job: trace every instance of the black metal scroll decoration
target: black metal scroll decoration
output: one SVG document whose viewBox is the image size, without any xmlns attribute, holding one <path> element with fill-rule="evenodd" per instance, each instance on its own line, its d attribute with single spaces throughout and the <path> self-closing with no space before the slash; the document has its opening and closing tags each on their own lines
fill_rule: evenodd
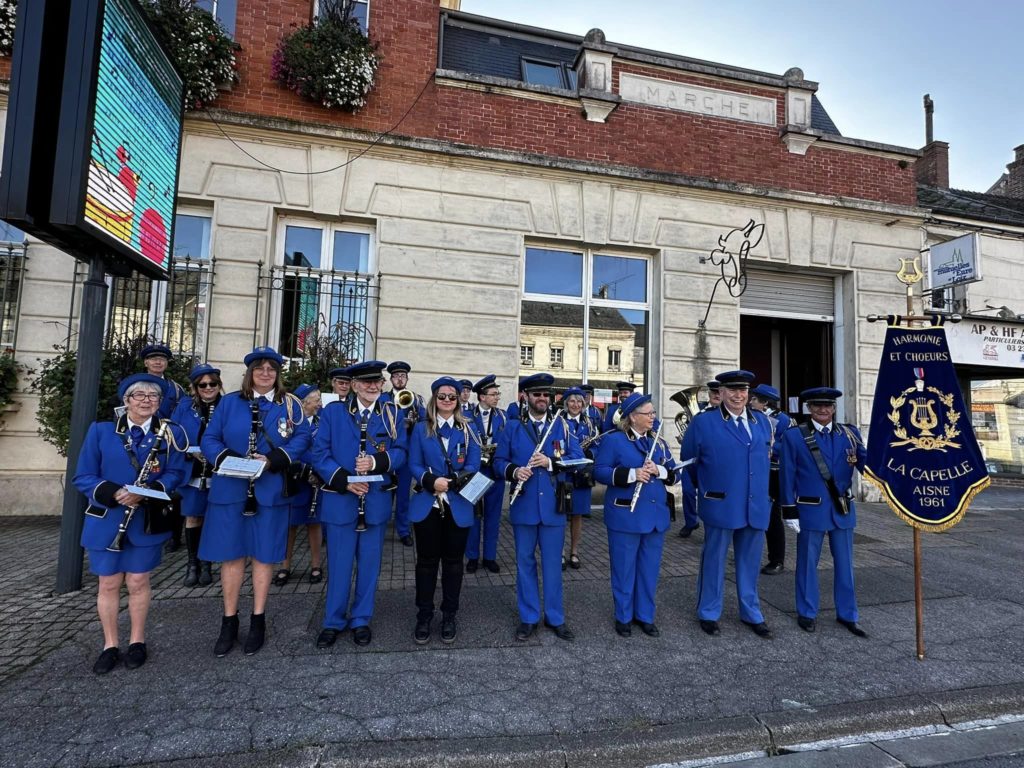
<svg viewBox="0 0 1024 768">
<path fill-rule="evenodd" d="M 719 237 L 719 247 L 711 252 L 710 259 L 713 265 L 720 267 L 721 275 L 714 285 L 704 317 L 699 323 L 699 328 L 704 328 L 719 284 L 724 284 L 732 297 L 737 298 L 743 294 L 747 285 L 746 269 L 749 252 L 759 244 L 764 234 L 764 224 L 756 224 L 752 218 L 744 227 L 734 229 L 727 234 Z"/>
</svg>

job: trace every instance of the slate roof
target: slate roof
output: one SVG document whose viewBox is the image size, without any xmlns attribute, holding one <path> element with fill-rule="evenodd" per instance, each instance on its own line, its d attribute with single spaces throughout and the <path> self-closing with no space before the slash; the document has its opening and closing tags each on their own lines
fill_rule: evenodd
<svg viewBox="0 0 1024 768">
<path fill-rule="evenodd" d="M 527 326 L 569 327 L 582 329 L 584 306 L 533 301 L 523 301 L 521 307 L 521 324 Z M 634 326 L 616 309 L 605 307 L 590 307 L 590 325 L 591 329 L 630 331 L 635 331 Z"/>
<path fill-rule="evenodd" d="M 1017 226 L 1024 226 L 1024 198 L 1014 198 L 971 191 L 939 188 L 920 184 L 916 187 L 919 206 L 929 209 L 936 213 L 998 224 Z"/>
<path fill-rule="evenodd" d="M 483 25 L 446 17 L 440 63 L 442 69 L 501 78 L 522 82 L 522 57 L 541 59 L 565 64 L 570 68 L 584 37 L 530 27 L 529 32 L 515 32 L 499 27 L 490 28 Z M 842 135 L 815 94 L 812 98 L 812 128 L 831 135 Z"/>
</svg>

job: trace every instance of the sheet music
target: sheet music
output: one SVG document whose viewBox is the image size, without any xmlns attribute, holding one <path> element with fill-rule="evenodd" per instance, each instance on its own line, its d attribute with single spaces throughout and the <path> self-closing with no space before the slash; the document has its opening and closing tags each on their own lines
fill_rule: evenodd
<svg viewBox="0 0 1024 768">
<path fill-rule="evenodd" d="M 128 485 L 124 488 L 129 492 L 143 497 L 156 499 L 164 501 L 171 501 L 170 497 L 164 492 L 159 490 L 135 485 Z"/>
<path fill-rule="evenodd" d="M 588 458 L 579 458 L 577 459 L 560 459 L 556 462 L 563 467 L 575 467 L 588 465 L 593 463 L 593 460 Z"/>
<path fill-rule="evenodd" d="M 217 474 L 221 476 L 242 478 L 255 480 L 261 475 L 265 467 L 265 462 L 257 459 L 250 459 L 242 457 L 227 457 L 218 469 Z"/>
<path fill-rule="evenodd" d="M 347 484 L 360 483 L 370 483 L 383 482 L 389 478 L 385 475 L 355 475 L 347 477 Z"/>
<path fill-rule="evenodd" d="M 473 477 L 461 490 L 460 495 L 472 504 L 476 504 L 479 500 L 490 488 L 495 481 L 478 471 Z"/>
</svg>

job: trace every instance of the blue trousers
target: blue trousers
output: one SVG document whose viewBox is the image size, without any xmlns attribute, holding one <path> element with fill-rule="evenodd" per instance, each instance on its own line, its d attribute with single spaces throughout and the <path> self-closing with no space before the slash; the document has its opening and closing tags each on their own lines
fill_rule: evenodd
<svg viewBox="0 0 1024 768">
<path fill-rule="evenodd" d="M 801 530 L 797 538 L 796 593 L 796 607 L 799 615 L 814 619 L 817 615 L 820 601 L 817 568 L 825 535 L 827 532 L 834 565 L 833 589 L 837 618 L 855 623 L 859 620 L 855 594 L 852 556 L 853 552 L 853 529 L 836 529 L 827 531 Z"/>
<path fill-rule="evenodd" d="M 482 502 L 484 507 L 483 518 L 475 518 L 470 529 L 466 549 L 466 559 L 471 560 L 477 560 L 480 556 L 481 532 L 483 537 L 483 560 L 496 560 L 502 507 L 506 484 L 504 480 L 497 480 L 484 496 Z"/>
<path fill-rule="evenodd" d="M 688 473 L 684 471 L 682 474 L 682 503 L 684 522 L 684 526 L 688 528 L 694 528 L 698 527 L 699 523 L 697 512 L 697 492 L 693 482 Z"/>
<path fill-rule="evenodd" d="M 653 624 L 655 616 L 655 597 L 664 541 L 666 533 L 657 531 L 641 534 L 609 530 L 608 535 L 611 584 L 616 621 L 628 623 L 634 619 Z"/>
<path fill-rule="evenodd" d="M 698 582 L 698 619 L 716 621 L 720 618 L 722 610 L 726 561 L 730 540 L 733 547 L 740 618 L 745 622 L 760 623 L 764 621 L 760 608 L 757 590 L 757 583 L 764 540 L 764 531 L 748 527 L 728 529 L 705 525 L 705 535 L 701 558 Z"/>
<path fill-rule="evenodd" d="M 517 598 L 520 621 L 527 623 L 538 623 L 541 617 L 540 592 L 537 569 L 536 550 L 539 543 L 541 554 L 541 572 L 543 580 L 544 618 L 555 627 L 564 623 L 561 559 L 564 540 L 564 526 L 528 525 L 513 525 L 517 565 Z"/>
<path fill-rule="evenodd" d="M 328 581 L 323 627 L 339 630 L 368 625 L 373 615 L 386 523 L 368 526 L 367 530 L 361 533 L 355 532 L 356 520 L 348 524 L 324 523 L 322 527 L 326 537 L 328 561 Z M 356 570 L 354 595 L 349 607 L 353 566 Z"/>
<path fill-rule="evenodd" d="M 408 513 L 412 483 L 411 471 L 406 464 L 397 471 L 397 486 L 395 492 L 395 529 L 397 536 L 401 538 L 410 535 L 412 531 Z"/>
</svg>

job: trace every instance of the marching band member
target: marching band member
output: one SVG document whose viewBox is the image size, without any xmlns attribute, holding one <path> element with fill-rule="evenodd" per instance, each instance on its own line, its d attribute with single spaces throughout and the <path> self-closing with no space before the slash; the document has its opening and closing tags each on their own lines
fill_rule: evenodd
<svg viewBox="0 0 1024 768">
<path fill-rule="evenodd" d="M 774 436 L 771 458 L 771 467 L 769 487 L 769 494 L 772 501 L 771 516 L 766 535 L 767 563 L 761 570 L 762 575 L 776 575 L 784 571 L 785 551 L 785 527 L 783 522 L 779 498 L 779 453 L 783 434 L 792 424 L 790 417 L 776 408 L 781 396 L 777 389 L 767 384 L 760 384 L 750 391 L 750 405 L 752 410 L 765 413 L 772 425 Z"/>
<path fill-rule="evenodd" d="M 772 433 L 767 417 L 747 409 L 748 389 L 755 376 L 748 371 L 738 370 L 720 374 L 716 377 L 723 389 L 723 401 L 717 413 L 710 412 L 695 418 L 687 430 L 681 448 L 682 466 L 690 472 L 699 495 L 699 514 L 704 523 L 705 532 L 698 583 L 698 617 L 701 629 L 709 635 L 720 634 L 718 620 L 721 614 L 727 552 L 731 540 L 733 546 L 740 617 L 758 636 L 767 637 L 771 635 L 760 608 L 757 583 L 764 533 L 768 525 L 770 510 L 768 487 Z"/>
<path fill-rule="evenodd" d="M 621 405 L 636 389 L 636 385 L 631 382 L 625 381 L 616 382 L 616 388 L 618 393 L 617 402 L 609 404 L 605 414 L 604 420 L 601 426 L 601 431 L 605 432 L 616 428 L 615 415 Z"/>
<path fill-rule="evenodd" d="M 319 504 L 319 491 L 314 491 L 314 482 L 319 487 L 320 479 L 312 469 L 311 447 L 317 433 L 322 401 L 318 386 L 311 384 L 300 384 L 293 393 L 301 402 L 303 414 L 310 426 L 311 446 L 302 456 L 296 458 L 289 467 L 289 479 L 293 486 L 293 491 L 289 498 L 289 528 L 285 558 L 274 578 L 275 586 L 284 587 L 291 576 L 291 560 L 298 526 L 306 526 L 310 554 L 310 565 L 309 584 L 316 584 L 322 581 L 321 555 L 322 531 L 317 510 L 313 505 L 314 493 Z"/>
<path fill-rule="evenodd" d="M 684 524 L 678 533 L 680 538 L 689 538 L 699 527 L 698 504 L 697 491 L 690 473 L 683 471 L 681 475 L 681 484 L 683 515 Z M 717 411 L 721 402 L 720 382 L 712 381 L 706 384 L 709 394 L 709 402 L 696 413 L 695 417 L 710 412 Z"/>
<path fill-rule="evenodd" d="M 594 392 L 595 388 L 589 384 L 581 384 L 579 388 L 585 393 L 585 397 L 586 405 L 585 412 L 593 427 L 599 432 L 601 431 L 602 413 L 593 402 Z"/>
<path fill-rule="evenodd" d="M 590 517 L 594 474 L 592 465 L 571 470 L 566 473 L 567 482 L 572 485 L 571 505 L 568 511 L 570 530 L 570 552 L 568 560 L 562 556 L 562 570 L 569 566 L 575 569 L 580 569 L 579 546 L 581 540 L 583 517 Z M 573 387 L 565 391 L 563 401 L 566 407 L 565 420 L 572 434 L 580 444 L 598 434 L 596 424 L 590 420 L 585 411 L 585 394 L 582 389 Z M 584 452 L 587 458 L 593 458 L 593 450 Z"/>
<path fill-rule="evenodd" d="M 146 662 L 145 625 L 151 600 L 150 573 L 161 561 L 162 545 L 168 538 L 168 533 L 152 534 L 147 533 L 144 508 L 147 500 L 127 489 L 138 481 L 169 493 L 174 491 L 185 478 L 184 457 L 174 446 L 184 451 L 186 436 L 178 430 L 176 436 L 160 437 L 159 410 L 166 385 L 160 378 L 147 374 L 135 374 L 120 381 L 117 394 L 127 410 L 116 422 L 95 422 L 90 426 L 82 446 L 73 483 L 88 499 L 80 544 L 88 551 L 90 571 L 98 576 L 97 609 L 104 636 L 104 646 L 92 669 L 97 674 L 108 674 L 121 660 L 118 636 L 118 616 L 121 584 L 127 584 L 130 622 L 130 642 L 125 657 L 125 667 L 133 670 Z M 137 507 L 128 521 L 122 541 L 115 545 L 129 509 Z"/>
<path fill-rule="evenodd" d="M 211 563 L 198 557 L 203 522 L 207 509 L 209 484 L 213 474 L 213 467 L 200 452 L 196 453 L 191 452 L 186 456 L 189 478 L 179 489 L 182 512 L 185 518 L 185 535 L 188 557 L 184 587 L 209 586 L 212 582 Z M 188 437 L 189 445 L 198 448 L 211 418 L 223 395 L 223 391 L 220 370 L 208 364 L 200 364 L 193 368 L 189 376 L 192 386 L 192 395 L 181 400 L 172 415 L 172 421 L 182 427 Z"/>
<path fill-rule="evenodd" d="M 244 357 L 245 371 L 240 390 L 222 397 L 201 440 L 202 454 L 219 469 L 227 457 L 244 457 L 261 461 L 265 468 L 256 480 L 219 474 L 212 478 L 199 556 L 203 560 L 220 562 L 224 612 L 214 652 L 218 658 L 229 654 L 238 638 L 238 600 L 247 558 L 252 558 L 253 610 L 244 648 L 245 655 L 254 655 L 265 642 L 265 610 L 274 564 L 285 559 L 289 515 L 284 478 L 293 458 L 301 456 L 310 446 L 311 434 L 297 399 L 286 392 L 282 380 L 283 357 L 270 347 L 258 347 Z"/>
<path fill-rule="evenodd" d="M 401 469 L 406 463 L 407 434 L 397 404 L 381 395 L 385 362 L 370 360 L 348 367 L 355 396 L 348 404 L 331 404 L 322 413 L 312 451 L 313 468 L 324 481 L 319 509 L 328 547 L 328 576 L 324 623 L 316 641 L 317 648 L 326 648 L 334 644 L 339 634 L 347 628 L 353 628 L 353 643 L 363 647 L 371 642 L 372 634 L 369 624 L 373 613 L 384 538 L 391 511 L 392 495 L 385 482 L 348 482 L 355 475 L 385 476 Z M 356 572 L 354 595 L 350 606 L 353 567 Z"/>
<path fill-rule="evenodd" d="M 139 353 L 146 373 L 161 379 L 165 390 L 158 417 L 162 419 L 170 419 L 180 400 L 185 394 L 183 388 L 175 381 L 165 375 L 172 356 L 170 348 L 163 344 L 157 343 L 145 346 Z M 183 520 L 179 502 L 177 498 L 171 505 L 169 518 L 171 537 L 167 544 L 167 552 L 176 552 L 181 546 Z"/>
<path fill-rule="evenodd" d="M 479 380 L 473 388 L 477 395 L 477 404 L 473 410 L 470 425 L 481 446 L 481 471 L 495 482 L 477 504 L 483 514 L 475 515 L 466 546 L 466 572 L 473 573 L 479 568 L 481 551 L 481 534 L 483 539 L 482 566 L 493 574 L 501 571 L 497 559 L 497 547 L 500 529 L 502 506 L 506 484 L 504 478 L 493 469 L 493 458 L 498 440 L 509 419 L 499 406 L 500 392 L 495 375 L 491 374 Z"/>
<path fill-rule="evenodd" d="M 495 457 L 495 470 L 510 482 L 514 480 L 523 485 L 515 501 L 510 502 L 509 516 L 514 530 L 517 562 L 517 603 L 521 622 L 516 632 L 516 640 L 525 641 L 534 633 L 541 615 L 540 594 L 535 550 L 540 546 L 544 596 L 544 622 L 559 639 L 571 641 L 575 636 L 565 623 L 560 562 L 564 544 L 565 513 L 557 509 L 555 462 L 562 457 L 581 458 L 582 454 L 578 443 L 564 424 L 553 425 L 548 414 L 549 392 L 554 380 L 550 374 L 541 373 L 527 377 L 519 382 L 530 403 L 526 421 L 511 421 L 501 435 Z"/>
<path fill-rule="evenodd" d="M 721 390 L 721 383 L 717 381 L 709 381 L 706 385 L 709 395 L 709 402 L 706 404 L 701 412 L 709 412 L 718 411 L 720 407 L 723 398 L 723 394 Z"/>
<path fill-rule="evenodd" d="M 837 621 L 857 637 L 866 637 L 867 633 L 859 626 L 853 571 L 853 540 L 856 516 L 851 490 L 854 468 L 863 471 L 866 451 L 859 431 L 853 425 L 834 423 L 836 401 L 843 393 L 827 386 L 804 390 L 800 397 L 809 407 L 812 421 L 785 432 L 782 439 L 780 477 L 781 504 L 789 525 L 797 530 L 796 599 L 799 626 L 807 632 L 815 632 L 819 602 L 817 567 L 826 532 L 833 560 L 834 595 Z"/>
<path fill-rule="evenodd" d="M 517 397 L 514 402 L 510 402 L 506 409 L 506 415 L 510 421 L 521 421 L 526 418 L 528 410 L 526 393 L 522 389 L 523 382 L 530 378 L 530 376 L 520 376 L 518 380 Z"/>
<path fill-rule="evenodd" d="M 429 641 L 434 608 L 434 595 L 439 567 L 441 572 L 442 599 L 440 607 L 442 615 L 441 641 L 449 644 L 457 638 L 456 616 L 463 577 L 462 560 L 465 554 L 467 537 L 474 518 L 473 505 L 459 494 L 459 489 L 480 469 L 480 448 L 462 414 L 459 391 L 462 384 L 450 377 L 442 377 L 431 383 L 432 396 L 426 407 L 427 417 L 415 426 L 409 447 L 409 463 L 419 489 L 410 503 L 410 518 L 416 530 L 416 598 L 417 616 L 413 639 L 419 645 Z"/>
<path fill-rule="evenodd" d="M 459 394 L 459 403 L 463 418 L 467 421 L 471 420 L 473 408 L 470 399 L 473 393 L 473 382 L 468 379 L 464 379 L 457 381 L 460 387 Z"/>
<path fill-rule="evenodd" d="M 407 462 L 401 465 L 397 472 L 397 487 L 394 492 L 395 506 L 395 532 L 403 545 L 409 547 L 414 546 L 408 514 L 412 481 L 411 471 Z M 407 387 L 411 366 L 403 361 L 394 361 L 386 366 L 392 387 L 391 391 L 385 395 L 385 399 L 389 398 L 397 404 L 401 392 Z M 411 406 L 399 408 L 399 414 L 408 440 L 416 423 L 425 418 L 425 409 L 419 396 L 416 395 Z"/>
<path fill-rule="evenodd" d="M 329 375 L 332 388 L 332 393 L 338 395 L 340 402 L 345 402 L 351 397 L 351 378 L 347 372 L 347 368 L 343 367 L 337 367 L 330 370 Z"/>
<path fill-rule="evenodd" d="M 631 636 L 631 624 L 637 624 L 645 634 L 656 638 L 661 633 L 655 623 L 655 596 L 664 541 L 670 522 L 667 487 L 675 483 L 676 466 L 666 442 L 655 434 L 656 414 L 650 396 L 637 393 L 627 397 L 620 407 L 622 415 L 618 430 L 603 437 L 599 444 L 594 472 L 597 480 L 607 485 L 604 504 L 604 517 L 608 533 L 611 582 L 615 611 L 615 631 L 622 637 Z"/>
</svg>

